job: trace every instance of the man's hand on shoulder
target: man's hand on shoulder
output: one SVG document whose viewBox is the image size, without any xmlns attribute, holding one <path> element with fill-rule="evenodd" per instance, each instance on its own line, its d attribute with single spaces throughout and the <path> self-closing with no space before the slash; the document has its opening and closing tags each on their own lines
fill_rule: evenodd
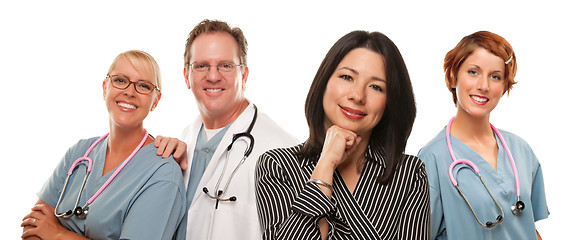
<svg viewBox="0 0 562 240">
<path fill-rule="evenodd" d="M 172 155 L 173 157 L 180 166 L 181 170 L 187 170 L 187 144 L 184 142 L 176 138 L 157 136 L 155 139 L 154 144 L 157 148 L 157 155 L 162 156 L 164 159 Z"/>
</svg>

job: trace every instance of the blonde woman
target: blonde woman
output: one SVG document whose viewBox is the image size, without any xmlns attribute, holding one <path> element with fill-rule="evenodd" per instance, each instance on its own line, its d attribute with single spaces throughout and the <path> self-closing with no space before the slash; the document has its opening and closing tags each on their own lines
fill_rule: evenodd
<svg viewBox="0 0 562 240">
<path fill-rule="evenodd" d="M 110 67 L 103 84 L 103 95 L 109 115 L 109 133 L 105 136 L 81 140 L 69 149 L 39 193 L 39 199 L 29 215 L 25 216 L 21 225 L 24 229 L 22 239 L 61 239 L 171 239 L 179 229 L 178 239 L 185 239 L 185 228 L 178 228 L 185 214 L 185 190 L 180 168 L 172 158 L 163 159 L 156 155 L 153 139 L 143 127 L 143 121 L 151 111 L 155 109 L 161 96 L 160 70 L 153 57 L 143 51 L 128 51 L 118 55 Z"/>
</svg>

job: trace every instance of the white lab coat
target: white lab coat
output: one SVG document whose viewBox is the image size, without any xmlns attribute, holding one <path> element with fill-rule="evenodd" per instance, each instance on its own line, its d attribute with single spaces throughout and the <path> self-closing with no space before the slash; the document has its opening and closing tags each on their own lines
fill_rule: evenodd
<svg viewBox="0 0 562 240">
<path fill-rule="evenodd" d="M 221 201 L 218 205 L 218 209 L 215 209 L 216 201 L 207 196 L 201 189 L 208 187 L 210 193 L 214 193 L 216 185 L 226 161 L 226 148 L 231 142 L 234 134 L 246 131 L 250 124 L 254 115 L 254 108 L 251 102 L 241 115 L 231 125 L 218 146 L 205 171 L 198 186 L 188 213 L 187 228 L 187 239 L 195 239 L 199 240 L 208 239 L 261 239 L 261 232 L 256 205 L 254 172 L 258 157 L 268 150 L 276 148 L 293 146 L 298 144 L 298 140 L 283 130 L 265 114 L 258 111 L 258 117 L 251 133 L 255 140 L 253 151 L 234 175 L 222 198 L 228 198 L 236 195 L 237 201 Z M 200 115 L 193 123 L 185 129 L 182 138 L 188 145 L 188 167 L 184 174 L 184 178 L 187 185 L 189 179 L 193 155 L 197 137 L 202 124 Z M 231 150 L 230 155 L 224 175 L 219 188 L 222 189 L 236 166 L 240 161 L 247 146 L 246 137 L 238 139 Z"/>
</svg>

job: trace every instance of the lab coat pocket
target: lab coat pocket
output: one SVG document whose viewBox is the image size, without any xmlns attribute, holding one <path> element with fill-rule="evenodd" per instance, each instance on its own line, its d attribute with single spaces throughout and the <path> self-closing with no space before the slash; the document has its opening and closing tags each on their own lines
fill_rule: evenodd
<svg viewBox="0 0 562 240">
<path fill-rule="evenodd" d="M 261 234 L 260 230 L 259 219 L 258 219 L 256 206 L 251 204 L 244 204 L 241 202 L 226 202 L 220 206 L 214 218 L 214 227 L 212 234 L 211 239 L 259 239 Z"/>
</svg>

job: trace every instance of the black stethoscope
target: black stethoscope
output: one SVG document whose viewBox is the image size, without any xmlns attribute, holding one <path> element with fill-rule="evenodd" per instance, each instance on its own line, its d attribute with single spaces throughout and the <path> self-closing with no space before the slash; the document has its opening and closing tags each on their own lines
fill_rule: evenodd
<svg viewBox="0 0 562 240">
<path fill-rule="evenodd" d="M 257 107 L 253 104 L 254 110 L 254 115 L 252 120 L 248 128 L 245 132 L 238 133 L 233 135 L 232 142 L 228 145 L 226 153 L 226 160 L 224 164 L 222 172 L 219 178 L 215 187 L 215 193 L 213 194 L 209 193 L 208 187 L 203 187 L 203 192 L 212 199 L 217 201 L 215 208 L 218 208 L 219 201 L 235 201 L 237 200 L 236 196 L 232 196 L 227 198 L 222 197 L 228 188 L 233 176 L 251 153 L 253 149 L 254 143 L 254 138 L 251 133 L 253 127 L 256 121 L 258 112 Z M 223 189 L 219 189 L 219 185 L 221 182 L 225 173 L 229 158 L 230 152 L 234 143 L 242 137 L 246 137 L 249 141 L 243 156 L 240 161 L 236 167 L 232 172 L 229 177 Z"/>
</svg>

